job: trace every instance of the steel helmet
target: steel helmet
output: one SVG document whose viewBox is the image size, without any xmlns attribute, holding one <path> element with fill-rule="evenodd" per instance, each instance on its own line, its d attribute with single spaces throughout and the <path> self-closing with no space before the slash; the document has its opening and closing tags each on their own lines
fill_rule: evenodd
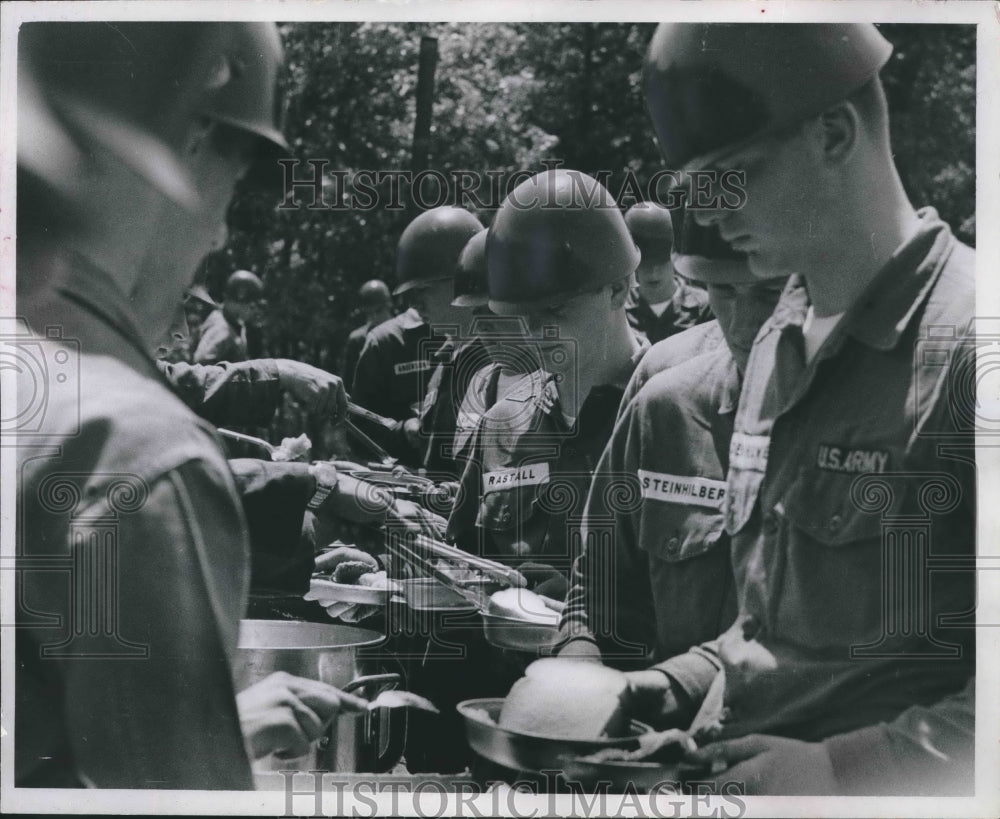
<svg viewBox="0 0 1000 819">
<path fill-rule="evenodd" d="M 670 166 L 679 169 L 706 164 L 756 138 L 779 131 L 818 114 L 842 100 L 874 78 L 890 56 L 892 48 L 872 24 L 813 24 L 671 23 L 658 26 L 648 50 L 643 82 L 647 105 L 663 155 Z"/>
<path fill-rule="evenodd" d="M 358 299 L 362 307 L 372 309 L 391 304 L 391 295 L 388 286 L 381 279 L 373 279 L 362 284 L 358 291 Z"/>
<path fill-rule="evenodd" d="M 213 299 L 206 288 L 201 284 L 193 284 L 185 291 L 183 299 L 184 303 L 196 302 L 214 309 L 219 309 L 220 305 Z"/>
<path fill-rule="evenodd" d="M 396 266 L 399 283 L 392 295 L 399 295 L 415 288 L 424 286 L 432 282 L 450 279 L 454 276 L 458 259 L 467 242 L 477 233 L 483 230 L 483 226 L 473 214 L 461 208 L 449 206 L 443 206 L 423 212 L 409 224 L 401 236 L 397 247 Z"/>
<path fill-rule="evenodd" d="M 639 202 L 627 211 L 624 218 L 632 238 L 640 250 L 643 261 L 654 264 L 669 261 L 674 241 L 673 224 L 670 209 L 653 202 Z"/>
<path fill-rule="evenodd" d="M 281 101 L 276 84 L 283 51 L 274 23 L 218 22 L 35 22 L 22 25 L 19 35 L 21 76 L 29 75 L 52 111 L 66 124 L 67 133 L 80 144 L 100 144 L 175 200 L 189 206 L 197 201 L 192 181 L 178 159 L 187 148 L 191 125 L 204 117 L 260 137 L 260 144 L 284 151 L 289 149 L 280 131 Z"/>
<path fill-rule="evenodd" d="M 227 279 L 224 290 L 224 299 L 239 301 L 251 301 L 262 296 L 264 289 L 263 281 L 252 272 L 245 270 L 235 270 Z"/>
<path fill-rule="evenodd" d="M 454 298 L 450 305 L 457 307 L 484 307 L 489 301 L 487 280 L 486 249 L 487 230 L 483 229 L 468 241 L 460 254 L 454 278 Z"/>
<path fill-rule="evenodd" d="M 536 175 L 517 186 L 501 204 L 487 238 L 486 247 L 490 308 L 497 313 L 512 314 L 557 304 L 630 275 L 638 266 L 640 255 L 617 205 L 606 188 L 593 178 L 579 171 L 554 169 Z"/>
</svg>

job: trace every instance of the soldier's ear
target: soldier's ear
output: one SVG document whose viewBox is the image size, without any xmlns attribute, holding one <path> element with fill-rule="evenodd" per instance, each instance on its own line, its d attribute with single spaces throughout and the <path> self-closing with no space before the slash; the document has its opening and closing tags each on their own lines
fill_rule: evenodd
<svg viewBox="0 0 1000 819">
<path fill-rule="evenodd" d="M 815 134 L 818 140 L 824 163 L 830 165 L 839 165 L 851 157 L 857 146 L 861 129 L 861 123 L 859 113 L 855 105 L 849 99 L 829 108 L 815 120 Z"/>
<path fill-rule="evenodd" d="M 611 302 L 612 309 L 618 310 L 624 307 L 629 292 L 630 276 L 626 276 L 610 284 Z"/>
</svg>

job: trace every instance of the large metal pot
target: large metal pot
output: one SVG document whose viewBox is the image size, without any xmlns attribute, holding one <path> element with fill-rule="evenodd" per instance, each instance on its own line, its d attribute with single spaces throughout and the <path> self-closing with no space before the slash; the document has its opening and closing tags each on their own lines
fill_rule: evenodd
<svg viewBox="0 0 1000 819">
<path fill-rule="evenodd" d="M 373 659 L 365 656 L 365 650 L 381 644 L 385 638 L 377 632 L 346 625 L 280 620 L 242 620 L 240 627 L 238 648 L 234 662 L 235 688 L 240 691 L 278 671 L 323 682 L 344 690 L 355 691 L 369 698 L 400 680 L 396 674 L 380 674 L 381 669 Z M 361 714 L 341 712 L 308 755 L 293 759 L 279 758 L 273 755 L 256 761 L 253 767 L 260 783 L 261 774 L 282 770 L 356 772 L 383 772 L 393 767 L 400 758 L 405 741 L 405 710 L 378 709 Z"/>
</svg>

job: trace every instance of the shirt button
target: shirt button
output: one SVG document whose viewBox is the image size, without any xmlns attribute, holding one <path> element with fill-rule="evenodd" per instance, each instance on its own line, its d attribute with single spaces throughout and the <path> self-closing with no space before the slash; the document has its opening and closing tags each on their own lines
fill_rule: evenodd
<svg viewBox="0 0 1000 819">
<path fill-rule="evenodd" d="M 501 513 L 501 521 L 505 523 L 509 522 L 511 518 L 511 512 L 506 509 Z"/>
<path fill-rule="evenodd" d="M 834 514 L 830 519 L 828 523 L 828 527 L 830 531 L 835 532 L 841 528 L 842 524 L 842 520 L 841 516 Z"/>
<path fill-rule="evenodd" d="M 679 550 L 680 545 L 678 537 L 671 537 L 667 543 L 667 547 L 668 553 L 672 554 L 672 555 L 676 554 Z"/>
</svg>

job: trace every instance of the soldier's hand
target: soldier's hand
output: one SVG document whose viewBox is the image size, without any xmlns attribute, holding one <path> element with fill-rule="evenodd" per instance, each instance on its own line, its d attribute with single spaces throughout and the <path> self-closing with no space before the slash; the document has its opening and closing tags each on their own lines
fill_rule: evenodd
<svg viewBox="0 0 1000 819">
<path fill-rule="evenodd" d="M 688 761 L 704 765 L 718 784 L 737 782 L 743 784 L 745 795 L 835 795 L 839 789 L 830 757 L 823 743 L 802 741 L 783 737 L 755 734 L 732 740 L 717 742 L 687 754 Z"/>
<path fill-rule="evenodd" d="M 632 713 L 635 718 L 648 723 L 658 730 L 671 727 L 680 727 L 689 719 L 690 709 L 688 702 L 681 702 L 678 695 L 678 688 L 671 684 L 671 678 L 661 671 L 652 668 L 638 671 L 624 672 L 629 684 L 632 706 Z"/>
<path fill-rule="evenodd" d="M 335 421 L 346 417 L 348 399 L 342 380 L 337 376 L 308 364 L 288 359 L 276 359 L 280 386 L 305 406 L 309 413 Z"/>
<path fill-rule="evenodd" d="M 439 540 L 444 538 L 447 528 L 447 520 L 416 503 L 405 499 L 396 498 L 389 516 L 389 523 L 408 531 L 412 531 Z"/>
<path fill-rule="evenodd" d="M 312 742 L 321 737 L 340 708 L 339 690 L 318 681 L 298 677 L 282 672 L 276 672 L 238 694 L 236 699 L 242 731 L 247 740 L 252 757 L 258 759 L 273 753 L 285 758 L 295 758 L 308 753 Z"/>
<path fill-rule="evenodd" d="M 546 596 L 556 600 L 565 600 L 568 590 L 568 580 L 561 571 L 549 565 L 530 561 L 518 565 L 517 570 L 528 580 L 528 588 L 538 594 Z"/>
<path fill-rule="evenodd" d="M 420 432 L 421 424 L 419 418 L 409 418 L 403 424 L 403 433 L 408 444 L 415 449 L 419 449 L 421 443 Z"/>
</svg>

